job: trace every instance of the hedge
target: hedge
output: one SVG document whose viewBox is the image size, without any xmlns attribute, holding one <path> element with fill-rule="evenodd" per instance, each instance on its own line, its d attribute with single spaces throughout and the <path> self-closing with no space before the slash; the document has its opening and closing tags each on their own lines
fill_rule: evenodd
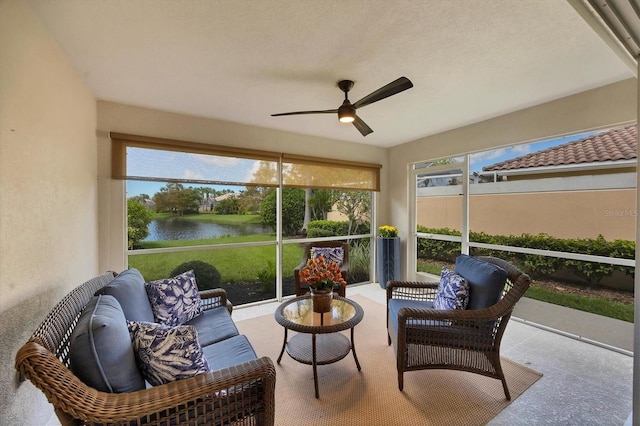
<svg viewBox="0 0 640 426">
<path fill-rule="evenodd" d="M 482 243 L 518 247 L 574 253 L 629 259 L 635 259 L 635 241 L 621 240 L 607 241 L 601 234 L 597 238 L 577 239 L 562 239 L 543 234 L 534 235 L 524 234 L 517 236 L 490 235 L 483 232 L 470 232 L 470 241 Z M 618 271 L 633 275 L 635 268 L 592 262 L 579 261 L 568 259 L 562 259 L 544 256 L 478 248 L 471 248 L 471 254 L 475 256 L 483 255 L 494 256 L 504 258 L 520 268 L 532 277 L 548 277 L 557 272 L 563 270 L 580 277 L 591 286 L 596 286 L 604 278 Z M 442 241 L 420 238 L 418 242 L 418 257 L 449 262 L 453 262 L 460 252 L 460 244 L 455 242 Z M 461 232 L 447 228 L 429 228 L 422 226 L 418 226 L 417 232 L 460 236 Z"/>
</svg>

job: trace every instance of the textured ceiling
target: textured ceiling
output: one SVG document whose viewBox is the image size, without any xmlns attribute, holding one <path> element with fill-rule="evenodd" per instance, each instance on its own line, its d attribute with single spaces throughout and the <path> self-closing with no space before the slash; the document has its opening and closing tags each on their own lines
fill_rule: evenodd
<svg viewBox="0 0 640 426">
<path fill-rule="evenodd" d="M 379 146 L 391 146 L 632 77 L 630 70 L 568 3 L 558 0 L 322 0 L 197 0 L 181 1 L 151 0 L 30 0 L 31 5 L 98 99 Z M 338 108 L 344 97 L 336 85 L 339 79 L 355 80 L 349 99 L 353 102 L 403 75 L 413 81 L 414 88 L 358 110 L 358 114 L 375 132 L 363 138 L 352 125 L 340 123 L 332 114 L 272 117 L 270 113 Z"/>
</svg>

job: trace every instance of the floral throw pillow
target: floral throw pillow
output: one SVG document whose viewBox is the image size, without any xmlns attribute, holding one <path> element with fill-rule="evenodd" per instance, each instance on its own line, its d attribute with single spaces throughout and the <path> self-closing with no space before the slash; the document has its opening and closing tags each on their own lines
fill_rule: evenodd
<svg viewBox="0 0 640 426">
<path fill-rule="evenodd" d="M 311 258 L 317 258 L 322 255 L 327 263 L 336 263 L 341 266 L 343 262 L 344 256 L 344 249 L 341 247 L 311 247 Z"/>
<path fill-rule="evenodd" d="M 461 276 L 453 272 L 447 268 L 443 266 L 441 273 L 440 281 L 434 302 L 434 309 L 450 310 L 457 309 L 465 309 L 469 300 L 469 286 L 467 281 Z"/>
<path fill-rule="evenodd" d="M 201 314 L 202 312 L 201 302 L 193 269 L 175 277 L 150 282 L 145 284 L 145 288 L 151 304 L 155 319 L 159 323 L 171 326 L 175 326 L 183 324 Z"/>
<path fill-rule="evenodd" d="M 134 352 L 142 375 L 149 384 L 155 386 L 209 372 L 210 368 L 207 360 L 198 341 L 195 327 L 187 325 L 172 327 L 157 323 L 139 322 L 127 322 L 133 345 Z"/>
</svg>

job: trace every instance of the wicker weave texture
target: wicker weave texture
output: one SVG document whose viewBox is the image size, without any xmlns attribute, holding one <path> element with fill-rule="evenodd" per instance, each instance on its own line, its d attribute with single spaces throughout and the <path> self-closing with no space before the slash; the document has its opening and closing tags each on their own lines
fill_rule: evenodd
<svg viewBox="0 0 640 426">
<path fill-rule="evenodd" d="M 62 424 L 87 425 L 95 424 L 110 425 L 132 424 L 145 425 L 273 425 L 275 413 L 275 368 L 272 361 L 266 357 L 217 371 L 131 393 L 114 394 L 97 391 L 81 382 L 68 368 L 69 338 L 82 310 L 96 291 L 110 282 L 116 274 L 106 273 L 89 281 L 74 289 L 54 307 L 27 342 L 17 353 L 15 367 L 26 378 L 42 391 L 54 406 L 57 415 Z M 224 290 L 217 289 L 201 292 L 204 310 L 224 305 L 231 311 Z"/>
<path fill-rule="evenodd" d="M 403 376 L 406 371 L 429 369 L 449 369 L 467 371 L 501 380 L 506 398 L 511 398 L 500 362 L 500 344 L 503 334 L 516 302 L 523 296 L 530 284 L 530 277 L 506 261 L 492 257 L 478 257 L 507 271 L 507 278 L 501 299 L 490 308 L 475 310 L 446 310 L 401 308 L 398 314 L 398 327 L 397 334 L 389 325 L 389 300 L 395 298 L 413 300 L 434 301 L 439 283 L 396 281 L 390 281 L 387 286 L 387 319 L 388 343 L 393 344 L 396 350 L 399 389 L 403 390 Z"/>
</svg>

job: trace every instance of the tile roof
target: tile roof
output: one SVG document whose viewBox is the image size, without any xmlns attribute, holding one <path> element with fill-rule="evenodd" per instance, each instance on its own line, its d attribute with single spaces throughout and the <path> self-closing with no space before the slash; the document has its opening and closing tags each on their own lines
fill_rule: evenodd
<svg viewBox="0 0 640 426">
<path fill-rule="evenodd" d="M 634 159 L 637 157 L 637 127 L 636 124 L 612 129 L 598 134 L 512 159 L 484 167 L 482 171 L 492 171 L 522 169 L 526 168 L 555 166 L 575 164 Z"/>
</svg>

